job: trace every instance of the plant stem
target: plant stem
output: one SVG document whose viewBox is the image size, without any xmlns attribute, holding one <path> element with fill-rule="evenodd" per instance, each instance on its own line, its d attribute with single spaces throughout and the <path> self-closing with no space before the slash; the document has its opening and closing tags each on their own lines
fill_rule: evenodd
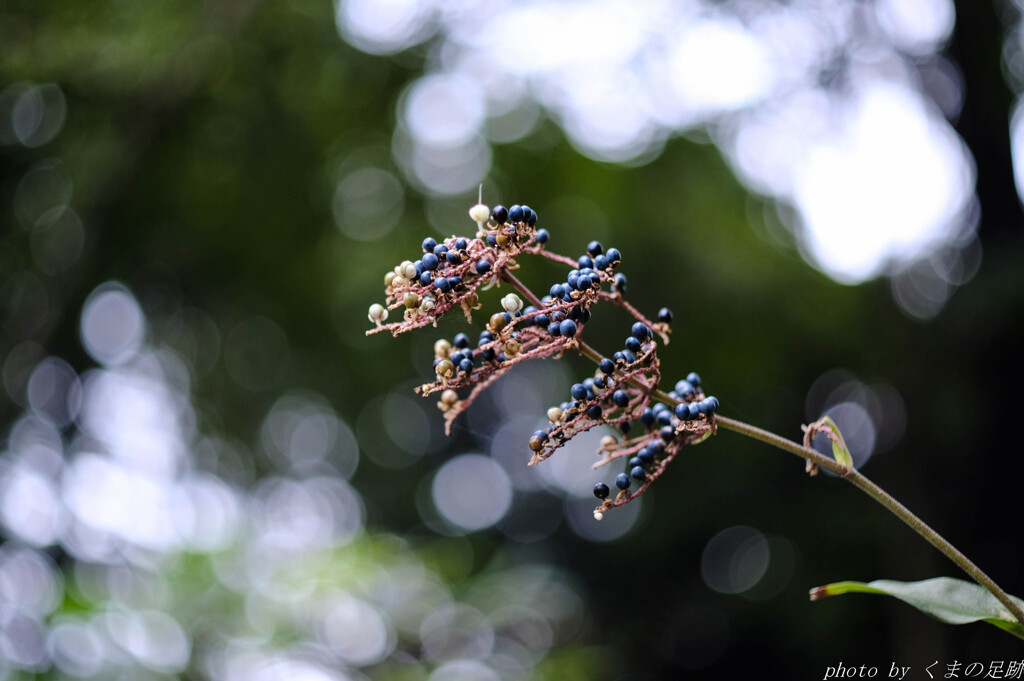
<svg viewBox="0 0 1024 681">
<path fill-rule="evenodd" d="M 763 429 L 726 417 L 715 415 L 715 423 L 720 427 L 757 440 L 810 461 L 819 467 L 832 471 L 867 494 L 897 517 L 951 560 L 1003 604 L 1018 622 L 1024 624 L 1024 611 L 983 571 L 947 540 L 883 489 L 856 470 L 841 465 L 834 460 L 814 450 Z M 659 389 L 653 389 L 632 377 L 628 383 L 639 389 L 645 391 L 654 398 L 667 404 L 675 405 L 681 402 Z M 502 276 L 540 310 L 544 306 L 537 297 L 511 273 L 506 271 Z M 598 364 L 603 356 L 582 340 L 577 340 L 579 352 Z"/>
</svg>

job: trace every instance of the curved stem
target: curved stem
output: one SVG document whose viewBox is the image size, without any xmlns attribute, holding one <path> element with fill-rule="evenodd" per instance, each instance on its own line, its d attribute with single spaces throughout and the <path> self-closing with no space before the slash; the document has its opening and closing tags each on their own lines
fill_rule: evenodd
<svg viewBox="0 0 1024 681">
<path fill-rule="evenodd" d="M 897 517 L 946 556 L 1003 604 L 1019 623 L 1024 623 L 1024 611 L 983 571 L 947 540 L 879 486 L 854 469 L 842 466 L 833 459 L 814 450 L 763 429 L 726 417 L 715 415 L 715 423 L 720 427 L 757 440 L 810 461 L 822 468 L 832 471 L 867 494 Z M 634 378 L 630 378 L 630 384 L 667 404 L 679 404 L 679 400 L 673 398 L 660 389 L 652 389 Z M 511 273 L 505 272 L 504 277 L 536 307 L 543 307 L 538 298 Z M 597 364 L 603 356 L 582 340 L 578 340 L 578 350 Z"/>
</svg>

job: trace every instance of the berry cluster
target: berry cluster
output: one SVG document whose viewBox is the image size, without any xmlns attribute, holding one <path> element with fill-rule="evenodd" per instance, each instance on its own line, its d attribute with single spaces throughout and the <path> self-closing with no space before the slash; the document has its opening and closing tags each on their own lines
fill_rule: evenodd
<svg viewBox="0 0 1024 681">
<path fill-rule="evenodd" d="M 535 432 L 529 440 L 533 465 L 547 458 L 574 436 L 598 426 L 611 426 L 616 434 L 602 438 L 600 467 L 622 458 L 627 468 L 614 479 L 619 492 L 613 500 L 609 486 L 600 482 L 593 491 L 602 502 L 595 512 L 596 517 L 641 495 L 685 445 L 695 444 L 714 433 L 718 399 L 704 395 L 699 376 L 692 372 L 667 395 L 658 389 L 661 379 L 657 349 L 660 341 L 668 344 L 672 311 L 662 308 L 653 322 L 625 300 L 626 276 L 616 270 L 623 258 L 620 252 L 593 240 L 576 260 L 547 251 L 548 231 L 537 227 L 537 212 L 525 205 L 487 207 L 478 203 L 469 212 L 478 229 L 475 237 L 453 236 L 444 240 L 424 239 L 420 259 L 403 261 L 385 276 L 386 305 L 372 304 L 368 316 L 375 325 L 367 334 L 387 330 L 395 335 L 433 322 L 458 305 L 472 323 L 471 312 L 482 307 L 477 291 L 506 283 L 518 291 L 500 298 L 501 309 L 491 313 L 474 346 L 466 332 L 434 343 L 434 381 L 416 388 L 424 396 L 440 391 L 439 407 L 444 413 L 448 433 L 455 418 L 485 389 L 518 363 L 576 350 L 596 361 L 595 375 L 571 386 L 570 399 L 548 409 L 548 427 Z M 623 345 L 609 357 L 601 356 L 580 338 L 592 315 L 592 306 L 606 300 L 626 310 L 635 320 Z M 552 285 L 543 298 L 538 298 L 515 278 L 519 255 L 540 255 L 570 267 L 565 279 Z M 385 325 L 389 311 L 404 308 L 403 320 Z M 634 479 L 640 488 L 631 491 Z"/>
</svg>

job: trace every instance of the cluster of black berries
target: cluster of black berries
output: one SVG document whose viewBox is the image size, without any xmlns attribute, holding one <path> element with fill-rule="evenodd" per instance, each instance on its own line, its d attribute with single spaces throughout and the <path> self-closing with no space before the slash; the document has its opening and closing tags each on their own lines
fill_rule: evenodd
<svg viewBox="0 0 1024 681">
<path fill-rule="evenodd" d="M 631 478 L 640 481 L 645 480 L 651 466 L 657 462 L 667 447 L 676 443 L 681 423 L 703 418 L 709 420 L 719 407 L 719 400 L 713 396 L 703 397 L 700 375 L 692 371 L 686 378 L 677 382 L 673 391 L 668 396 L 679 401 L 674 408 L 660 402 L 644 409 L 639 419 L 648 433 L 657 430 L 657 437 L 653 437 L 629 459 L 626 465 L 626 471 L 617 475 L 615 483 L 620 490 L 628 490 L 631 485 Z M 602 500 L 609 498 L 611 488 L 604 483 L 597 483 L 593 490 L 596 497 Z M 634 325 L 634 339 L 637 330 Z"/>
<path fill-rule="evenodd" d="M 443 243 L 437 243 L 435 239 L 428 237 L 422 243 L 424 254 L 421 259 L 412 263 L 416 270 L 419 283 L 424 286 L 431 286 L 440 293 L 446 293 L 456 288 L 462 284 L 462 278 L 457 275 L 445 276 L 444 271 L 448 266 L 461 264 L 467 255 L 466 250 L 470 244 L 466 238 L 456 238 L 451 249 Z M 486 260 L 480 260 L 477 265 L 477 271 L 481 273 L 488 271 L 490 263 Z M 483 263 L 487 264 L 486 268 L 480 272 L 480 268 Z"/>
<path fill-rule="evenodd" d="M 527 205 L 515 204 L 508 208 L 502 205 L 495 206 L 490 213 L 490 220 L 496 224 L 499 229 L 480 234 L 489 246 L 505 248 L 510 244 L 517 243 L 521 234 L 517 226 L 524 225 L 532 229 L 536 224 L 538 219 L 537 213 Z M 536 241 L 541 244 L 546 243 L 549 237 L 547 230 L 539 229 L 536 233 Z M 483 229 L 481 220 L 481 231 Z"/>
</svg>

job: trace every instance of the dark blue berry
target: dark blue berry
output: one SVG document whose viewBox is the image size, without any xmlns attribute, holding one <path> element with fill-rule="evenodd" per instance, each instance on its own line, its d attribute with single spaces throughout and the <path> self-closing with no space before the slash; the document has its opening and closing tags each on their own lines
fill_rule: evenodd
<svg viewBox="0 0 1024 681">
<path fill-rule="evenodd" d="M 637 322 L 632 325 L 631 334 L 641 341 L 646 340 L 652 336 L 649 328 L 641 322 Z"/>
<path fill-rule="evenodd" d="M 645 408 L 641 416 L 641 421 L 645 426 L 649 427 L 654 424 L 655 419 L 655 415 L 652 409 L 649 407 Z"/>
<path fill-rule="evenodd" d="M 454 337 L 453 341 L 453 345 L 458 348 L 465 348 L 469 347 L 469 338 L 467 334 L 463 333 L 459 333 Z"/>
<path fill-rule="evenodd" d="M 631 431 L 632 425 L 632 421 L 624 421 L 618 425 L 620 430 L 623 434 L 627 434 Z"/>
<path fill-rule="evenodd" d="M 588 417 L 594 420 L 598 420 L 602 418 L 603 411 L 600 405 L 595 404 L 590 407 L 587 412 Z"/>
<path fill-rule="evenodd" d="M 693 387 L 687 380 L 679 380 L 675 386 L 675 391 L 680 398 L 686 398 L 692 396 L 695 392 Z"/>
<path fill-rule="evenodd" d="M 419 278 L 420 283 L 425 286 L 430 285 L 432 280 L 432 274 L 428 271 L 424 271 Z"/>
<path fill-rule="evenodd" d="M 486 242 L 489 246 L 493 247 L 497 246 L 496 235 L 492 234 L 486 234 Z"/>
<path fill-rule="evenodd" d="M 448 251 L 445 256 L 448 263 L 451 264 L 456 265 L 462 262 L 462 257 L 458 252 L 454 251 Z"/>
<path fill-rule="evenodd" d="M 483 330 L 480 334 L 480 343 L 494 340 L 495 337 L 493 333 L 487 330 Z"/>
<path fill-rule="evenodd" d="M 554 298 L 561 298 L 565 293 L 564 289 L 562 284 L 555 284 L 550 287 L 549 294 Z"/>
<path fill-rule="evenodd" d="M 560 336 L 560 323 L 552 321 L 548 326 L 547 330 L 549 334 L 554 337 Z"/>
<path fill-rule="evenodd" d="M 559 329 L 562 336 L 571 337 L 575 335 L 577 331 L 577 326 L 575 322 L 570 319 L 566 319 L 560 323 Z"/>
<path fill-rule="evenodd" d="M 495 223 L 500 225 L 505 223 L 509 216 L 509 211 L 503 206 L 499 204 L 492 209 L 491 216 L 492 219 Z"/>
<path fill-rule="evenodd" d="M 671 424 L 672 420 L 672 414 L 667 410 L 662 410 L 656 413 L 656 420 L 659 425 L 664 426 Z"/>
<path fill-rule="evenodd" d="M 613 361 L 607 358 L 602 358 L 599 364 L 600 370 L 605 374 L 613 374 L 615 365 Z"/>
<path fill-rule="evenodd" d="M 618 351 L 613 354 L 613 358 L 616 362 L 621 360 L 624 361 L 624 355 L 622 351 Z"/>
<path fill-rule="evenodd" d="M 618 488 L 622 490 L 626 490 L 630 487 L 631 483 L 630 479 L 628 475 L 624 473 L 619 473 L 616 477 L 615 483 Z"/>
<path fill-rule="evenodd" d="M 521 207 L 522 212 L 522 216 L 520 219 L 520 221 L 528 223 L 529 219 L 531 215 L 531 209 L 528 205 L 524 204 Z"/>
<path fill-rule="evenodd" d="M 462 277 L 456 275 L 448 277 L 449 284 L 451 288 L 455 288 L 462 284 Z"/>
<path fill-rule="evenodd" d="M 636 358 L 635 354 L 631 351 L 627 349 L 622 351 L 623 360 L 628 364 L 632 364 L 636 362 Z"/>
<path fill-rule="evenodd" d="M 633 478 L 637 480 L 644 480 L 646 476 L 646 472 L 642 466 L 636 466 L 632 468 L 630 473 Z"/>
<path fill-rule="evenodd" d="M 659 310 L 658 315 L 658 322 L 668 323 L 672 321 L 673 316 L 671 311 L 668 307 L 664 307 Z"/>
<path fill-rule="evenodd" d="M 450 291 L 451 287 L 448 279 L 444 277 L 439 277 L 433 281 L 434 288 L 442 292 L 442 293 Z"/>
<path fill-rule="evenodd" d="M 625 275 L 621 273 L 616 273 L 613 286 L 616 291 L 621 293 L 625 293 L 627 289 L 627 279 Z"/>
<path fill-rule="evenodd" d="M 592 281 L 589 275 L 585 274 L 581 274 L 575 278 L 575 282 L 577 290 L 584 291 L 588 290 L 592 285 Z"/>
<path fill-rule="evenodd" d="M 651 452 L 655 456 L 663 452 L 664 448 L 664 443 L 660 440 L 655 440 L 650 442 L 647 447 Z"/>
<path fill-rule="evenodd" d="M 605 388 L 606 382 L 604 376 L 598 376 L 591 379 L 593 384 L 597 388 L 601 389 Z"/>
<path fill-rule="evenodd" d="M 549 232 L 545 229 L 539 229 L 536 235 L 536 239 L 538 243 L 543 244 L 547 242 L 549 238 Z"/>
<path fill-rule="evenodd" d="M 597 256 L 603 252 L 603 248 L 602 244 L 598 241 L 594 240 L 589 243 L 586 250 L 592 256 Z"/>
<path fill-rule="evenodd" d="M 663 403 L 658 402 L 653 405 L 653 411 L 655 415 L 667 410 L 668 407 Z"/>
<path fill-rule="evenodd" d="M 687 375 L 686 380 L 695 388 L 699 388 L 701 384 L 701 380 L 699 375 L 695 372 L 691 372 Z"/>
<path fill-rule="evenodd" d="M 496 352 L 494 348 L 489 348 L 481 351 L 481 357 L 487 361 L 491 361 L 495 360 L 496 356 Z"/>
<path fill-rule="evenodd" d="M 455 249 L 465 250 L 468 246 L 468 241 L 464 238 L 458 238 L 455 243 Z"/>
<path fill-rule="evenodd" d="M 589 255 L 581 255 L 578 260 L 578 264 L 580 268 L 590 267 L 594 267 L 594 263 Z"/>
<path fill-rule="evenodd" d="M 465 358 L 460 361 L 459 366 L 460 370 L 466 373 L 470 373 L 473 368 L 473 363 L 471 359 L 465 359 Z"/>
<path fill-rule="evenodd" d="M 531 209 L 529 215 L 526 220 L 527 224 L 531 227 L 535 225 L 538 219 L 537 213 Z"/>
<path fill-rule="evenodd" d="M 608 498 L 610 494 L 610 489 L 606 483 L 600 482 L 595 484 L 593 492 L 594 492 L 595 497 L 602 500 Z"/>
<path fill-rule="evenodd" d="M 505 320 L 506 325 L 512 322 L 513 318 L 511 314 L 507 312 L 503 312 L 502 314 Z"/>
<path fill-rule="evenodd" d="M 675 406 L 674 412 L 677 418 L 681 420 L 689 420 L 690 417 L 688 405 L 684 403 L 681 403 Z"/>
<path fill-rule="evenodd" d="M 582 400 L 586 399 L 587 395 L 587 388 L 582 383 L 578 383 L 571 386 L 570 392 L 574 400 Z"/>
<path fill-rule="evenodd" d="M 444 244 L 438 244 L 433 250 L 433 254 L 439 258 L 444 256 L 448 251 L 448 247 Z"/>
<path fill-rule="evenodd" d="M 621 261 L 621 255 L 620 251 L 616 248 L 613 247 L 608 249 L 605 255 L 611 263 L 616 263 Z"/>
<path fill-rule="evenodd" d="M 424 252 L 429 253 L 433 251 L 437 244 L 436 239 L 429 237 L 424 239 L 422 243 L 422 248 Z"/>
<path fill-rule="evenodd" d="M 619 389 L 614 392 L 612 396 L 612 400 L 615 405 L 619 407 L 626 407 L 629 402 L 629 398 L 628 394 L 625 390 Z"/>
<path fill-rule="evenodd" d="M 537 430 L 533 432 L 533 437 L 538 437 L 542 440 L 546 440 L 547 438 L 547 431 L 543 430 Z"/>
<path fill-rule="evenodd" d="M 693 402 L 688 405 L 691 420 L 699 416 L 701 412 L 700 405 L 698 402 Z"/>
<path fill-rule="evenodd" d="M 516 223 L 521 222 L 524 218 L 524 212 L 522 206 L 516 204 L 511 206 L 508 210 L 508 218 L 511 222 Z"/>
<path fill-rule="evenodd" d="M 635 456 L 628 461 L 627 468 L 633 468 L 638 466 L 642 467 L 643 465 L 642 460 Z"/>
<path fill-rule="evenodd" d="M 482 275 L 490 271 L 492 266 L 491 262 L 484 259 L 477 262 L 475 268 L 477 273 Z"/>
<path fill-rule="evenodd" d="M 710 413 L 716 413 L 719 407 L 719 400 L 714 396 L 710 396 L 706 399 L 710 404 Z"/>
<path fill-rule="evenodd" d="M 575 320 L 579 320 L 582 315 L 583 309 L 578 305 L 577 305 L 570 309 L 569 315 L 570 319 Z"/>
<path fill-rule="evenodd" d="M 675 437 L 675 429 L 671 425 L 667 425 L 662 427 L 659 433 L 662 440 L 667 443 L 672 441 Z"/>
<path fill-rule="evenodd" d="M 422 260 L 418 260 L 413 263 L 415 268 L 416 268 L 417 276 L 421 275 L 424 272 L 425 268 L 423 267 Z"/>
<path fill-rule="evenodd" d="M 625 342 L 625 348 L 635 353 L 640 351 L 642 346 L 641 341 L 634 336 L 628 336 Z"/>
<path fill-rule="evenodd" d="M 654 459 L 654 455 L 649 449 L 645 447 L 640 450 L 637 454 L 636 458 L 639 459 L 642 464 L 647 465 L 653 463 Z"/>
<path fill-rule="evenodd" d="M 421 261 L 422 265 L 425 270 L 434 270 L 438 267 L 439 263 L 439 259 L 434 253 L 428 253 L 424 255 Z"/>
<path fill-rule="evenodd" d="M 594 264 L 597 269 L 601 270 L 605 269 L 609 266 L 610 262 L 607 256 L 602 254 L 603 255 L 597 255 L 594 259 Z"/>
<path fill-rule="evenodd" d="M 545 328 L 551 323 L 548 315 L 542 313 L 533 318 L 536 326 L 541 328 Z"/>
</svg>

